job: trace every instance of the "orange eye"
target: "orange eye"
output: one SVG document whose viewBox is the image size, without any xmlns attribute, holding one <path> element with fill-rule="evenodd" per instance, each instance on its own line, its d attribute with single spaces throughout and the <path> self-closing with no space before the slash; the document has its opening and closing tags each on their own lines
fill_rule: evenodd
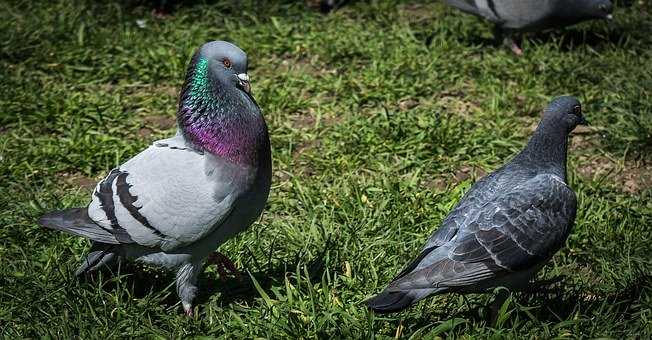
<svg viewBox="0 0 652 340">
<path fill-rule="evenodd" d="M 581 116 L 581 106 L 577 105 L 573 108 L 573 113 L 578 116 Z"/>
<path fill-rule="evenodd" d="M 224 67 L 229 68 L 233 67 L 231 62 L 228 58 L 225 58 L 222 60 Z"/>
</svg>

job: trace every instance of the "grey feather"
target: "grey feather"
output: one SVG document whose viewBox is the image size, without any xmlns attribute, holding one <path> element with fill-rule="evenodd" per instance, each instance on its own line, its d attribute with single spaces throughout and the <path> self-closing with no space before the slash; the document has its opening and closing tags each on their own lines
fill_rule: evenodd
<svg viewBox="0 0 652 340">
<path fill-rule="evenodd" d="M 204 44 L 195 54 L 188 69 L 188 78 L 183 88 L 178 112 L 178 131 L 174 137 L 158 141 L 113 170 L 97 185 L 88 208 L 73 209 L 46 214 L 38 221 L 46 227 L 85 237 L 93 241 L 93 246 L 78 270 L 78 274 L 87 273 L 120 258 L 126 258 L 176 271 L 177 290 L 187 313 L 191 311 L 193 299 L 197 293 L 197 278 L 206 257 L 225 241 L 250 226 L 261 213 L 266 203 L 271 184 L 271 152 L 267 128 L 261 112 L 250 93 L 246 54 L 236 46 L 227 42 L 217 41 Z M 204 77 L 210 81 L 193 82 L 194 76 Z M 196 83 L 201 83 L 204 88 L 197 89 Z"/>
<path fill-rule="evenodd" d="M 441 227 L 432 234 L 419 256 L 407 266 L 388 286 L 384 292 L 368 301 L 369 308 L 383 312 L 397 311 L 405 308 L 430 294 L 453 292 L 481 292 L 499 286 L 517 289 L 524 287 L 536 272 L 564 243 L 574 222 L 577 204 L 574 192 L 565 184 L 567 134 L 577 125 L 585 122 L 578 101 L 571 97 L 559 97 L 550 104 L 537 130 L 521 153 L 499 169 L 477 182 L 464 196 L 442 223 Z"/>
<path fill-rule="evenodd" d="M 511 37 L 514 33 L 531 32 L 564 27 L 576 24 L 583 21 L 594 19 L 608 19 L 612 18 L 613 5 L 610 0 L 444 0 L 445 3 L 462 11 L 485 19 L 496 25 L 496 39 L 504 38 L 512 47 L 516 46 Z"/>
<path fill-rule="evenodd" d="M 39 219 L 38 223 L 47 228 L 63 231 L 75 235 L 80 236 L 103 243 L 118 244 L 119 242 L 111 232 L 101 227 L 89 218 L 88 213 L 86 208 L 74 208 L 65 210 L 52 212 L 44 215 Z"/>
</svg>

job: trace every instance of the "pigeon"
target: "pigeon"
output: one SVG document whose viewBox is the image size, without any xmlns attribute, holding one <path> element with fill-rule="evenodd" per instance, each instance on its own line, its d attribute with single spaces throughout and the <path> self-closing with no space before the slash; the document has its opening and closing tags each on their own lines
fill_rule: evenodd
<svg viewBox="0 0 652 340">
<path fill-rule="evenodd" d="M 573 25 L 585 20 L 598 19 L 612 19 L 613 3 L 609 0 L 443 0 L 449 5 L 467 13 L 482 17 L 495 24 L 494 34 L 498 41 L 502 40 L 515 54 L 519 55 L 523 53 L 512 37 L 515 33 L 524 32 L 530 32 Z"/>
<path fill-rule="evenodd" d="M 320 11 L 323 13 L 328 13 L 337 9 L 345 5 L 349 0 L 321 0 L 319 4 L 320 6 Z"/>
<path fill-rule="evenodd" d="M 232 43 L 221 41 L 211 41 L 200 47 L 191 59 L 184 84 L 180 92 L 177 114 L 177 133 L 173 137 L 156 141 L 143 151 L 111 171 L 97 184 L 88 207 L 51 212 L 41 217 L 38 223 L 45 227 L 84 237 L 92 241 L 91 249 L 77 270 L 76 275 L 89 273 L 117 259 L 132 259 L 138 262 L 158 266 L 176 272 L 176 289 L 186 314 L 193 315 L 193 300 L 198 293 L 197 280 L 205 258 L 222 260 L 233 266 L 222 254 L 212 255 L 220 244 L 248 227 L 261 215 L 267 200 L 271 183 L 271 151 L 267 127 L 259 107 L 252 96 L 247 72 L 248 62 L 246 53 Z"/>
<path fill-rule="evenodd" d="M 570 232 L 575 218 L 577 205 L 575 193 L 566 183 L 566 160 L 568 134 L 578 125 L 587 125 L 579 101 L 573 97 L 560 97 L 553 100 L 544 112 L 543 118 L 525 148 L 510 161 L 494 172 L 477 181 L 458 203 L 428 240 L 420 254 L 379 294 L 366 301 L 369 308 L 379 313 L 398 312 L 431 295 L 453 292 L 458 293 L 483 293 L 498 287 L 505 287 L 512 290 L 526 290 L 535 274 L 562 246 Z"/>
</svg>

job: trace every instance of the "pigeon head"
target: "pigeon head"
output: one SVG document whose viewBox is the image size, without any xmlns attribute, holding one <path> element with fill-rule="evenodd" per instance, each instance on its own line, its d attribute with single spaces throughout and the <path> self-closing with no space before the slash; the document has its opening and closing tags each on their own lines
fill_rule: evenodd
<svg viewBox="0 0 652 340">
<path fill-rule="evenodd" d="M 209 79 L 213 82 L 226 86 L 237 88 L 250 94 L 250 89 L 249 78 L 247 74 L 248 61 L 246 53 L 236 46 L 228 42 L 222 41 L 213 41 L 205 44 L 197 51 L 197 63 L 201 65 L 194 66 L 206 67 Z"/>
<path fill-rule="evenodd" d="M 564 96 L 553 99 L 552 101 L 544 111 L 543 116 L 536 130 L 526 146 L 514 160 L 516 164 L 526 164 L 526 167 L 537 166 L 544 167 L 551 170 L 554 174 L 564 179 L 566 178 L 566 159 L 568 139 L 569 133 L 578 125 L 586 125 L 587 123 L 582 113 L 580 102 L 575 97 L 567 96 Z"/>
<path fill-rule="evenodd" d="M 543 119 L 541 123 L 543 127 L 561 130 L 566 133 L 570 133 L 577 125 L 587 125 L 587 122 L 582 113 L 581 105 L 577 98 L 570 96 L 563 96 L 554 99 L 548 106 L 544 112 Z"/>
<path fill-rule="evenodd" d="M 251 94 L 249 79 L 247 73 L 248 61 L 246 53 L 235 45 L 224 41 L 214 41 L 203 44 L 194 54 L 189 64 L 185 82 L 181 90 L 177 115 L 177 121 L 179 129 L 186 139 L 198 149 L 209 152 L 240 164 L 255 164 L 256 155 L 261 143 L 268 139 L 266 126 L 259 108 Z"/>
</svg>

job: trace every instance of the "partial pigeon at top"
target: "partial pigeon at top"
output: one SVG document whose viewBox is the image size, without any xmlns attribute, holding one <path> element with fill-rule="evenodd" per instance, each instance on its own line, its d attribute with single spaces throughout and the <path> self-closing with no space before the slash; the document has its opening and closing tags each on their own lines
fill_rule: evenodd
<svg viewBox="0 0 652 340">
<path fill-rule="evenodd" d="M 515 289 L 525 288 L 534 275 L 564 243 L 573 225 L 576 213 L 576 196 L 566 182 L 566 159 L 568 134 L 579 124 L 587 124 L 581 112 L 580 103 L 574 97 L 561 97 L 552 101 L 527 146 L 509 162 L 494 172 L 475 183 L 432 235 L 421 252 L 388 286 L 383 292 L 367 301 L 368 306 L 379 313 L 399 311 L 430 295 L 451 292 L 469 293 L 480 292 L 499 286 Z"/>
<path fill-rule="evenodd" d="M 339 8 L 344 5 L 349 0 L 320 0 L 320 10 L 324 13 L 328 13 Z"/>
<path fill-rule="evenodd" d="M 516 54 L 522 54 L 521 50 L 513 40 L 512 35 L 517 32 L 525 32 L 538 31 L 551 28 L 557 28 L 572 25 L 586 20 L 597 19 L 612 19 L 613 5 L 610 0 L 443 0 L 448 4 L 470 14 L 482 17 L 495 24 L 496 39 L 504 38 L 504 42 L 509 45 Z"/>
<path fill-rule="evenodd" d="M 197 278 L 205 259 L 224 241 L 251 225 L 261 213 L 266 203 L 271 183 L 271 150 L 266 123 L 258 106 L 251 95 L 247 67 L 247 56 L 240 48 L 228 42 L 214 41 L 203 45 L 192 57 L 180 95 L 177 117 L 178 133 L 170 138 L 156 141 L 149 147 L 110 172 L 96 187 L 89 207 L 64 210 L 47 214 L 38 221 L 42 226 L 89 238 L 92 242 L 92 249 L 77 271 L 77 275 L 95 270 L 117 258 L 130 258 L 176 271 L 177 290 L 186 313 L 192 314 L 192 302 L 197 293 Z"/>
</svg>

